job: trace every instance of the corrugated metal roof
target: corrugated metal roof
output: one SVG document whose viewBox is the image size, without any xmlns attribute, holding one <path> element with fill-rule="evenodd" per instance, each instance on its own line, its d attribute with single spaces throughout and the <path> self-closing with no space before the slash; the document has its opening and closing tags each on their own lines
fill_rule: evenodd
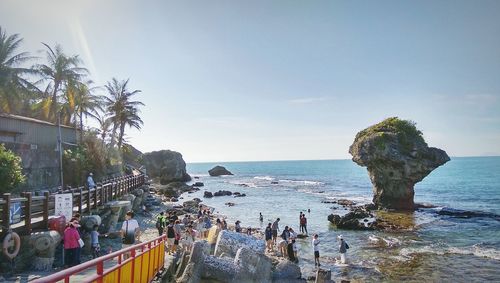
<svg viewBox="0 0 500 283">
<path fill-rule="evenodd" d="M 17 115 L 5 113 L 0 113 L 0 117 L 3 117 L 11 119 L 26 121 L 36 123 L 54 126 L 58 127 L 57 126 L 57 124 L 46 121 L 28 117 Z M 65 128 L 74 129 L 76 128 L 68 126 L 64 125 L 61 125 L 61 127 Z M 81 129 L 75 129 L 78 130 L 78 131 Z"/>
</svg>

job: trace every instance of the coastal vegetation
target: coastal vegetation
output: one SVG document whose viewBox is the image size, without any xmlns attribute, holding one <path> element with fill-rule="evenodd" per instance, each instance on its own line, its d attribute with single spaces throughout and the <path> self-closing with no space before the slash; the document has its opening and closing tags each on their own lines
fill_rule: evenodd
<svg viewBox="0 0 500 283">
<path fill-rule="evenodd" d="M 131 128 L 141 129 L 143 122 L 140 116 L 140 107 L 145 105 L 134 98 L 142 91 L 132 89 L 129 84 L 129 79 L 123 80 L 112 78 L 102 86 L 95 85 L 89 72 L 80 56 L 66 54 L 60 44 L 51 45 L 42 42 L 43 56 L 39 57 L 32 56 L 29 52 L 22 50 L 23 38 L 18 34 L 9 35 L 5 29 L 0 26 L 0 113 L 4 113 L 24 116 L 72 127 L 78 132 L 78 145 L 64 145 L 65 178 L 68 184 L 81 183 L 85 174 L 92 171 L 98 176 L 104 176 L 121 165 L 123 151 L 130 151 L 126 141 L 126 129 Z"/>
<path fill-rule="evenodd" d="M 0 193 L 8 192 L 15 188 L 18 185 L 24 182 L 25 177 L 22 173 L 21 162 L 21 158 L 16 155 L 11 151 L 6 149 L 4 145 L 0 144 Z"/>
</svg>

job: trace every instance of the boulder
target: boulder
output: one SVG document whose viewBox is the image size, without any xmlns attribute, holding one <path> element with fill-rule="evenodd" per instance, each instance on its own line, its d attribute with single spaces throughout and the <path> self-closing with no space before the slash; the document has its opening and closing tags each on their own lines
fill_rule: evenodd
<svg viewBox="0 0 500 283">
<path fill-rule="evenodd" d="M 212 192 L 206 191 L 205 190 L 203 197 L 208 198 L 212 198 L 213 196 Z"/>
<path fill-rule="evenodd" d="M 343 229 L 360 230 L 371 230 L 375 228 L 373 226 L 375 222 L 369 222 L 367 218 L 374 216 L 367 211 L 359 207 L 354 209 L 345 215 L 341 216 L 334 214 L 330 214 L 328 217 L 328 221 L 337 226 L 337 228 Z"/>
<path fill-rule="evenodd" d="M 300 267 L 296 264 L 288 260 L 283 260 L 278 263 L 274 269 L 274 271 L 272 274 L 273 281 L 278 280 L 289 280 L 300 279 L 302 275 L 301 272 Z"/>
<path fill-rule="evenodd" d="M 148 175 L 154 178 L 158 178 L 161 184 L 167 184 L 173 182 L 186 182 L 191 180 L 191 177 L 187 174 L 186 169 L 186 164 L 182 157 L 180 153 L 174 151 L 166 150 L 162 150 L 160 151 L 156 151 L 143 154 L 143 162 L 146 167 Z"/>
<path fill-rule="evenodd" d="M 332 283 L 335 282 L 331 280 L 331 270 L 321 269 L 323 268 L 318 268 L 316 273 L 315 282 L 316 283 Z"/>
<path fill-rule="evenodd" d="M 54 262 L 56 248 L 59 244 L 61 240 L 61 235 L 56 231 L 49 231 L 45 232 L 39 232 L 31 234 L 30 239 L 30 249 L 34 250 L 35 254 L 33 258 L 30 258 L 30 261 L 34 270 L 43 271 L 52 271 L 52 267 Z"/>
<path fill-rule="evenodd" d="M 212 195 L 215 196 L 231 196 L 232 194 L 232 192 L 224 190 L 220 190 L 216 192 Z"/>
<path fill-rule="evenodd" d="M 236 197 L 246 197 L 246 194 L 242 193 L 244 194 L 240 194 L 233 196 Z"/>
<path fill-rule="evenodd" d="M 196 187 L 200 187 L 204 186 L 204 183 L 203 182 L 196 182 L 192 185 Z"/>
<path fill-rule="evenodd" d="M 234 175 L 224 167 L 222 166 L 216 166 L 214 167 L 208 171 L 209 175 L 212 176 L 232 175 Z"/>
<path fill-rule="evenodd" d="M 414 122 L 399 119 L 396 117 L 392 117 L 359 132 L 349 149 L 349 153 L 353 156 L 352 160 L 359 165 L 367 167 L 368 173 L 373 186 L 374 197 L 373 202 L 379 209 L 414 210 L 414 185 L 419 182 L 435 169 L 450 160 L 445 151 L 437 148 L 429 147 L 425 141 L 422 132 L 417 129 Z"/>
<path fill-rule="evenodd" d="M 224 230 L 219 233 L 216 244 L 215 249 L 215 256 L 219 256 L 223 254 L 231 258 L 235 257 L 237 252 L 239 248 L 245 247 L 257 253 L 264 254 L 265 248 L 265 243 L 264 241 L 251 236 L 239 233 L 226 230 Z"/>
<path fill-rule="evenodd" d="M 234 259 L 234 264 L 239 267 L 240 270 L 237 276 L 237 282 L 241 282 L 250 278 L 255 282 L 271 282 L 271 275 L 272 263 L 270 258 L 263 254 L 251 250 L 246 247 L 243 247 L 238 250 Z M 299 269 L 299 275 L 300 273 L 300 267 Z"/>
</svg>

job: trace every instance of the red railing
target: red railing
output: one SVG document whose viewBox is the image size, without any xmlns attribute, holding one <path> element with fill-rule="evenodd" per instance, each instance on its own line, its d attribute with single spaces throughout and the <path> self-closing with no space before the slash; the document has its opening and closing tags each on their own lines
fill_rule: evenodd
<svg viewBox="0 0 500 283">
<path fill-rule="evenodd" d="M 153 240 L 135 245 L 75 266 L 36 280 L 32 283 L 50 283 L 62 281 L 66 283 L 73 282 L 96 282 L 101 283 L 105 282 L 134 283 L 143 283 L 150 282 L 164 269 L 165 261 L 165 244 L 166 236 L 163 235 Z M 118 262 L 107 269 L 104 268 L 105 262 L 114 259 Z M 91 268 L 95 268 L 95 274 L 86 274 L 81 275 L 82 272 L 88 272 Z M 130 257 L 126 259 L 123 256 L 129 252 Z M 82 278 L 74 278 L 78 276 Z M 72 277 L 75 280 L 71 281 Z"/>
</svg>

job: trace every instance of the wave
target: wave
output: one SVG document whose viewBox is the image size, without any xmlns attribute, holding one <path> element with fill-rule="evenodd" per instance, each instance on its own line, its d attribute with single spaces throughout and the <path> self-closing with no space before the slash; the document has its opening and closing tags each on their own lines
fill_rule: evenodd
<svg viewBox="0 0 500 283">
<path fill-rule="evenodd" d="M 275 180 L 276 179 L 270 176 L 255 176 L 254 179 L 262 180 L 271 181 Z"/>
<path fill-rule="evenodd" d="M 412 257 L 412 255 L 426 253 L 431 254 L 442 255 L 451 254 L 468 255 L 472 255 L 478 257 L 487 258 L 496 260 L 500 260 L 500 250 L 493 248 L 482 247 L 481 244 L 477 244 L 467 247 L 438 247 L 430 245 L 418 248 L 404 248 L 400 250 L 400 255 L 407 259 Z"/>
<path fill-rule="evenodd" d="M 294 180 L 284 179 L 280 179 L 279 182 L 286 183 L 296 184 L 303 185 L 317 186 L 324 185 L 325 183 L 317 181 L 303 180 Z"/>
</svg>

